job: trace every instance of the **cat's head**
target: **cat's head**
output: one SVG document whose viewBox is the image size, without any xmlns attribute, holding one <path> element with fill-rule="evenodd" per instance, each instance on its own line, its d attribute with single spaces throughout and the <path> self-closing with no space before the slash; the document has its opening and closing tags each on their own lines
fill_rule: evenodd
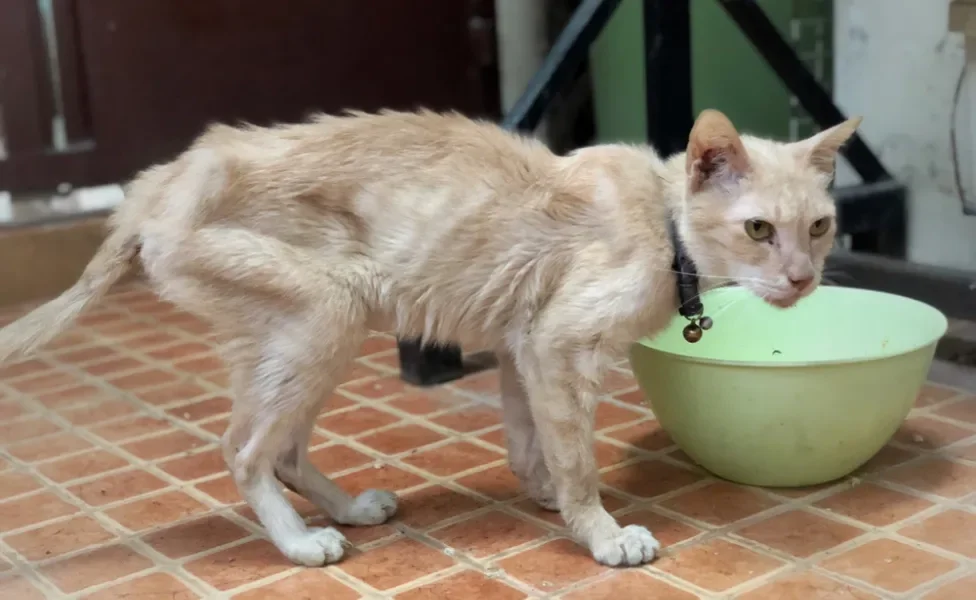
<svg viewBox="0 0 976 600">
<path fill-rule="evenodd" d="M 800 142 L 784 143 L 740 135 L 728 119 L 718 111 L 706 110 L 699 116 L 691 133 L 685 159 L 686 187 L 684 197 L 682 228 L 683 238 L 702 275 L 711 275 L 737 283 L 776 306 L 789 307 L 814 290 L 820 283 L 823 266 L 836 235 L 836 208 L 827 188 L 834 175 L 837 152 L 853 134 L 861 120 L 854 118 Z"/>
</svg>

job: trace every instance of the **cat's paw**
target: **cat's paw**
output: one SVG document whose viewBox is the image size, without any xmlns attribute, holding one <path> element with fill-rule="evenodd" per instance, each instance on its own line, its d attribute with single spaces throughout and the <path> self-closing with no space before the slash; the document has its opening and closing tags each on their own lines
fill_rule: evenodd
<svg viewBox="0 0 976 600">
<path fill-rule="evenodd" d="M 282 548 L 283 553 L 295 564 L 311 567 L 317 567 L 337 562 L 344 556 L 344 548 L 348 543 L 345 537 L 336 529 L 329 527 L 327 528 L 310 528 L 300 536 L 291 539 Z"/>
<path fill-rule="evenodd" d="M 606 536 L 602 536 L 591 544 L 591 552 L 595 560 L 600 563 L 611 567 L 640 565 L 652 561 L 660 550 L 661 545 L 646 528 L 636 525 L 630 525 L 623 528 L 617 527 L 614 532 Z"/>
</svg>

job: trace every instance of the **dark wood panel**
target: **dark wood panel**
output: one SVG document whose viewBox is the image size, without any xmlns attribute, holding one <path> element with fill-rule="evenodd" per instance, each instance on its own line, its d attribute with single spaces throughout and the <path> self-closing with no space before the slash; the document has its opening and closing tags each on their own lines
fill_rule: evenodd
<svg viewBox="0 0 976 600">
<path fill-rule="evenodd" d="M 36 0 L 0 0 L 0 105 L 3 111 L 3 128 L 7 150 L 10 154 L 42 151 L 50 146 L 53 105 L 50 83 L 47 75 L 46 52 Z"/>
<path fill-rule="evenodd" d="M 455 0 L 292 0 L 276 3 L 259 0 L 85 0 L 76 5 L 94 135 L 100 148 L 148 147 L 160 157 L 183 147 L 207 122 L 245 120 L 259 123 L 299 120 L 311 111 L 324 110 L 428 107 L 478 113 L 490 110 L 484 99 L 481 68 L 474 54 L 467 27 L 472 3 Z"/>
</svg>

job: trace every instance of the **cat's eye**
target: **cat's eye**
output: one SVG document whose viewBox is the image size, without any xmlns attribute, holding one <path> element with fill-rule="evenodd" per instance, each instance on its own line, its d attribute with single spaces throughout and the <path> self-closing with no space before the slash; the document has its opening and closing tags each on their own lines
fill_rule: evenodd
<svg viewBox="0 0 976 600">
<path fill-rule="evenodd" d="M 812 237 L 820 237 L 824 235 L 829 231 L 831 224 L 831 219 L 828 217 L 824 217 L 813 222 L 810 227 L 809 232 Z"/>
<path fill-rule="evenodd" d="M 756 241 L 770 241 L 772 238 L 775 232 L 773 225 L 769 222 L 758 219 L 752 219 L 745 222 L 745 231 L 750 238 Z"/>
</svg>

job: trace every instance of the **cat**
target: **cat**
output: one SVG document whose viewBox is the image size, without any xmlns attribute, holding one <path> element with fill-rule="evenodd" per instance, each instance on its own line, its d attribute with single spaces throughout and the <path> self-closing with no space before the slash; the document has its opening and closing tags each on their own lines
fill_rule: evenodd
<svg viewBox="0 0 976 600">
<path fill-rule="evenodd" d="M 279 482 L 301 494 L 341 524 L 378 525 L 394 515 L 398 501 L 392 493 L 371 489 L 353 498 L 309 463 L 306 446 L 317 414 L 371 329 L 497 352 L 509 462 L 525 493 L 546 509 L 559 510 L 572 534 L 604 565 L 636 565 L 653 560 L 661 545 L 645 527 L 620 526 L 600 503 L 598 470 L 592 451 L 594 414 L 602 374 L 633 342 L 666 326 L 677 309 L 669 219 L 700 273 L 702 289 L 734 282 L 779 307 L 789 307 L 816 288 L 836 231 L 834 203 L 828 193 L 838 152 L 861 122 L 854 118 L 800 142 L 782 143 L 740 135 L 725 115 L 710 109 L 697 117 L 685 152 L 663 161 L 649 146 L 597 145 L 557 157 L 540 142 L 455 114 L 385 112 L 319 116 L 307 123 L 264 128 L 213 126 L 176 160 L 141 172 L 127 188 L 126 198 L 111 218 L 109 235 L 74 287 L 0 332 L 0 360 L 21 356 L 50 341 L 138 261 L 159 296 L 213 323 L 236 397 L 223 445 L 226 462 L 241 492 L 280 551 L 295 563 L 314 567 L 340 560 L 346 540 L 335 528 L 308 528 L 284 495 Z"/>
</svg>

